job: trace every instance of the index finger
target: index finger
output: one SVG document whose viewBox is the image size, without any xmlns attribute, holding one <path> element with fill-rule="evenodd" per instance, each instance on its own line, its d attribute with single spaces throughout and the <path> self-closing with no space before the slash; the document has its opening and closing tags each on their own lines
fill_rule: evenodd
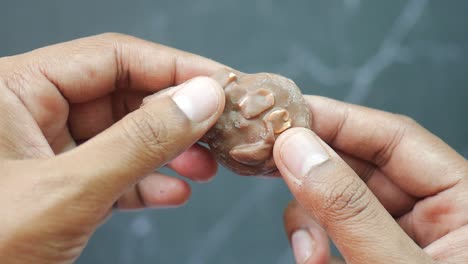
<svg viewBox="0 0 468 264">
<path fill-rule="evenodd" d="M 435 194 L 453 186 L 459 181 L 463 173 L 462 169 L 466 164 L 466 160 L 438 137 L 428 131 L 411 119 L 407 117 L 317 96 L 306 96 L 306 100 L 312 112 L 312 130 L 326 142 L 335 148 L 356 157 L 373 163 L 377 166 L 398 185 L 405 191 L 413 195 L 421 197 Z"/>
<path fill-rule="evenodd" d="M 91 101 L 101 97 L 117 89 L 127 89 L 147 93 L 153 93 L 167 87 L 174 86 L 194 77 L 204 75 L 210 75 L 219 68 L 226 67 L 214 61 L 200 56 L 129 36 L 115 33 L 108 33 L 100 35 L 58 44 L 39 49 L 22 55 L 24 64 L 32 64 L 39 69 L 42 74 L 56 87 L 69 103 L 79 103 Z"/>
</svg>

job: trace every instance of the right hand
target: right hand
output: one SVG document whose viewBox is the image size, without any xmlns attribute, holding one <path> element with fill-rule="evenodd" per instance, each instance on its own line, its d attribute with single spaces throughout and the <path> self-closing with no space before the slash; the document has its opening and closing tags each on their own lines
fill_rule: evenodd
<svg viewBox="0 0 468 264">
<path fill-rule="evenodd" d="M 277 166 L 296 199 L 285 211 L 285 227 L 298 263 L 327 263 L 331 261 L 327 235 L 334 241 L 347 263 L 431 263 L 437 261 L 445 263 L 466 263 L 468 259 L 468 162 L 443 141 L 409 118 L 402 116 L 311 95 L 307 99 L 313 116 L 312 131 L 295 127 L 283 133 L 275 143 L 274 155 Z"/>
</svg>

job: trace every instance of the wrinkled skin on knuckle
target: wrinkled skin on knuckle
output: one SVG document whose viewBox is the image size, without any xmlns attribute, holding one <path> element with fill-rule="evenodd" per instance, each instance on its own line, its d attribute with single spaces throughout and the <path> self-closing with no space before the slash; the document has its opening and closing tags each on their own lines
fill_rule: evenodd
<svg viewBox="0 0 468 264">
<path fill-rule="evenodd" d="M 125 41 L 130 40 L 135 38 L 132 36 L 116 32 L 106 32 L 96 36 L 96 38 L 101 38 L 101 39 L 113 42 L 114 41 Z"/>
<path fill-rule="evenodd" d="M 10 56 L 0 57 L 0 79 L 1 77 L 4 81 L 6 78 L 10 73 L 13 68 L 14 64 L 14 61 L 17 60 L 17 57 L 22 55 L 12 55 L 14 56 Z"/>
<path fill-rule="evenodd" d="M 137 113 L 131 113 L 124 118 L 122 125 L 124 133 L 124 137 L 130 139 L 135 146 L 145 158 L 154 161 L 162 162 L 166 160 L 166 153 L 168 152 L 167 145 L 170 139 L 170 134 L 166 124 L 160 117 L 141 108 Z"/>
<path fill-rule="evenodd" d="M 353 218 L 360 217 L 363 212 L 365 212 L 371 201 L 368 188 L 358 177 L 349 177 L 335 182 L 334 184 L 330 185 L 329 190 L 324 193 L 323 201 L 324 201 L 321 209 L 327 213 L 327 221 L 342 222 Z"/>
<path fill-rule="evenodd" d="M 406 115 L 399 114 L 395 114 L 396 122 L 400 124 L 399 125 L 405 129 L 413 128 L 417 128 L 420 127 L 419 123 L 414 119 L 413 118 Z"/>
<path fill-rule="evenodd" d="M 135 42 L 139 42 L 142 40 L 135 37 L 129 35 L 121 34 L 123 33 L 107 32 L 109 33 L 104 33 L 96 36 L 94 37 L 97 42 L 102 42 L 104 46 L 109 47 L 114 49 L 113 52 L 119 56 L 115 56 L 118 60 L 118 57 L 122 56 L 122 52 L 124 51 L 124 47 L 130 45 L 130 46 L 135 45 Z M 121 63 L 124 60 L 120 60 Z"/>
<path fill-rule="evenodd" d="M 1 73 L 0 76 L 0 94 L 4 94 L 8 90 L 6 81 L 2 78 Z"/>
<path fill-rule="evenodd" d="M 21 101 L 28 111 L 32 113 L 34 119 L 44 133 L 49 142 L 65 127 L 68 115 L 69 108 L 68 103 L 62 96 L 53 82 L 48 76 L 47 71 L 49 61 L 36 51 L 28 54 L 17 55 L 0 61 L 0 85 L 8 89 Z M 4 73 L 2 69 L 7 69 Z"/>
<path fill-rule="evenodd" d="M 25 70 L 21 69 L 22 70 L 13 70 L 6 76 L 5 77 L 5 81 L 6 87 L 8 87 L 16 96 L 20 98 L 28 92 L 25 89 L 32 80 L 31 76 L 32 74 L 29 69 Z"/>
</svg>

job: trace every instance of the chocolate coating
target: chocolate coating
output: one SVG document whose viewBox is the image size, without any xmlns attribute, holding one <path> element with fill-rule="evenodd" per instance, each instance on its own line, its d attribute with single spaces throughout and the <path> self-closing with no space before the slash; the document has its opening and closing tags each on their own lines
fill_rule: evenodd
<svg viewBox="0 0 468 264">
<path fill-rule="evenodd" d="M 226 96 L 226 103 L 224 111 L 216 124 L 208 131 L 203 140 L 208 143 L 213 154 L 220 163 L 234 172 L 241 175 L 268 175 L 274 173 L 276 169 L 272 153 L 275 140 L 282 132 L 291 127 L 303 127 L 310 128 L 310 112 L 298 87 L 290 80 L 279 75 L 267 73 L 247 74 L 235 71 L 223 70 L 211 76 L 224 87 Z"/>
</svg>

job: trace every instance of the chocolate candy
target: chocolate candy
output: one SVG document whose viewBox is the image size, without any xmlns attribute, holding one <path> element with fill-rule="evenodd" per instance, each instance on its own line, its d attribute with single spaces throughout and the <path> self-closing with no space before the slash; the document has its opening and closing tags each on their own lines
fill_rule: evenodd
<svg viewBox="0 0 468 264">
<path fill-rule="evenodd" d="M 246 74 L 240 72 L 228 70 L 222 70 L 211 77 L 216 80 L 224 87 L 226 96 L 226 103 L 224 111 L 218 121 L 204 137 L 203 141 L 207 142 L 216 159 L 223 165 L 239 175 L 270 175 L 276 173 L 276 166 L 274 162 L 272 153 L 275 140 L 284 131 L 292 127 L 303 127 L 310 128 L 310 112 L 300 91 L 293 81 L 279 75 L 268 73 Z"/>
</svg>

